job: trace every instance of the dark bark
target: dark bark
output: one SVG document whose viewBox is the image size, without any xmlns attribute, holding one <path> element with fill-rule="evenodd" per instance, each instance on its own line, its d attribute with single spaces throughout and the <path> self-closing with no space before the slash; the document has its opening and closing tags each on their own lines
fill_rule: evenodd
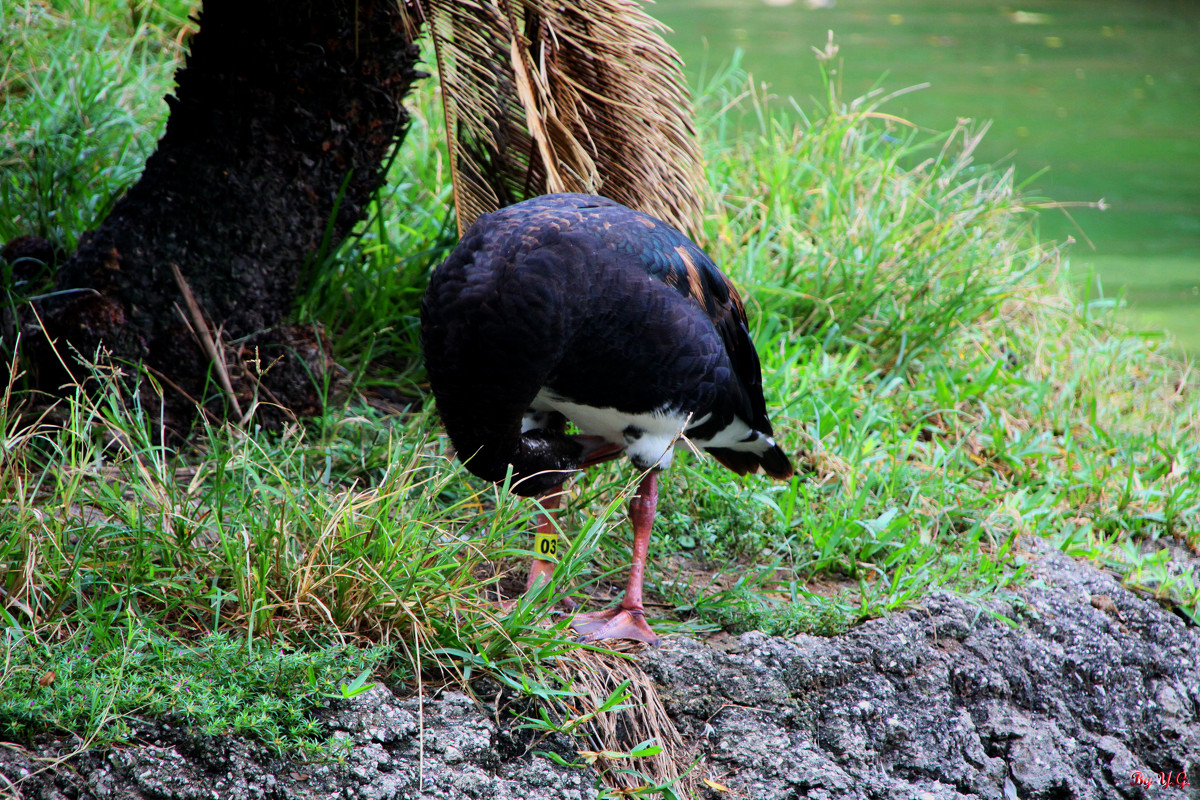
<svg viewBox="0 0 1200 800">
<path fill-rule="evenodd" d="M 326 366 L 327 350 L 308 332 L 277 328 L 292 307 L 305 267 L 326 239 L 335 244 L 348 234 L 383 179 L 381 166 L 391 146 L 403 137 L 408 118 L 401 102 L 416 78 L 417 51 L 403 25 L 396 0 L 206 0 L 186 66 L 179 71 L 166 132 L 142 175 L 99 228 L 84 235 L 79 247 L 57 274 L 55 290 L 78 290 L 42 304 L 45 336 L 30 349 L 37 386 L 50 392 L 65 379 L 48 342 L 64 355 L 73 349 L 89 358 L 102 346 L 116 361 L 141 362 L 164 380 L 168 418 L 183 427 L 195 412 L 191 399 L 211 398 L 217 414 L 230 393 L 214 393 L 209 358 L 199 344 L 173 265 L 177 266 L 213 331 L 219 331 L 231 363 L 239 347 L 253 358 L 255 344 L 263 367 L 281 355 L 296 362 L 296 350 L 307 351 L 311 361 L 268 370 L 265 388 L 240 363 L 231 364 L 235 392 L 246 407 L 252 390 L 299 411 L 321 407 L 313 381 L 296 377 Z"/>
</svg>

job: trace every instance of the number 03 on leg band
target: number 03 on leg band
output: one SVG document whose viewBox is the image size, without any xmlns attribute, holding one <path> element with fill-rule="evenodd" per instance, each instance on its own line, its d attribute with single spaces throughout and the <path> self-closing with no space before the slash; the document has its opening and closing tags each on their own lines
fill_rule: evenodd
<svg viewBox="0 0 1200 800">
<path fill-rule="evenodd" d="M 538 558 L 549 561 L 557 561 L 557 556 L 558 534 L 555 532 L 548 533 L 542 532 L 536 532 L 534 539 L 534 550 Z"/>
</svg>

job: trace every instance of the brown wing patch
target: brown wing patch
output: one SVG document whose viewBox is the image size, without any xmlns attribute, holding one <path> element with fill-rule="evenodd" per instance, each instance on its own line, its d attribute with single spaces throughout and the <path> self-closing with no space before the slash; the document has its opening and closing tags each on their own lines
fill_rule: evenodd
<svg viewBox="0 0 1200 800">
<path fill-rule="evenodd" d="M 743 302 L 738 291 L 732 282 L 726 277 L 722 275 L 729 293 L 730 300 L 738 316 L 742 323 L 748 325 L 746 314 Z"/>
<path fill-rule="evenodd" d="M 699 271 L 686 247 L 681 245 L 674 248 L 676 253 L 683 262 L 688 284 L 688 294 L 702 306 L 711 311 L 711 303 L 704 290 L 702 279 Z"/>
</svg>

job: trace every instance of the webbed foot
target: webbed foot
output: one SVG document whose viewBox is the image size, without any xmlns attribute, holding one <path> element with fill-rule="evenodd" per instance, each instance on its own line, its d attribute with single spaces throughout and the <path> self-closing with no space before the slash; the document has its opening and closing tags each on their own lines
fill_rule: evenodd
<svg viewBox="0 0 1200 800">
<path fill-rule="evenodd" d="M 643 642 L 652 646 L 657 646 L 661 638 L 646 624 L 644 609 L 630 609 L 619 606 L 612 609 L 575 615 L 570 625 L 579 635 L 575 641 L 588 642 L 610 639 L 626 639 Z"/>
</svg>

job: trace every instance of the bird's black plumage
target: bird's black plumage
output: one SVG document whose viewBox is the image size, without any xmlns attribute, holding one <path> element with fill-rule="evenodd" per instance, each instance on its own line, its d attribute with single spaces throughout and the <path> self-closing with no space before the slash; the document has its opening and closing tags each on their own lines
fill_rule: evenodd
<svg viewBox="0 0 1200 800">
<path fill-rule="evenodd" d="M 668 224 L 603 198 L 576 193 L 538 197 L 477 218 L 450 256 L 434 271 L 422 308 L 422 339 L 430 382 L 447 432 L 470 471 L 486 479 L 501 482 L 512 466 L 515 492 L 535 496 L 557 486 L 587 459 L 583 443 L 565 434 L 564 413 L 586 434 L 595 433 L 628 450 L 640 468 L 662 466 L 639 451 L 640 423 L 665 418 L 687 422 L 686 437 L 704 446 L 725 465 L 741 474 L 762 469 L 780 479 L 793 473 L 787 457 L 774 442 L 762 392 L 759 360 L 750 339 L 743 304 L 729 281 L 696 245 Z M 631 423 L 622 429 L 624 440 L 603 425 L 591 431 L 593 408 Z M 526 413 L 541 408 L 534 425 Z"/>
</svg>

